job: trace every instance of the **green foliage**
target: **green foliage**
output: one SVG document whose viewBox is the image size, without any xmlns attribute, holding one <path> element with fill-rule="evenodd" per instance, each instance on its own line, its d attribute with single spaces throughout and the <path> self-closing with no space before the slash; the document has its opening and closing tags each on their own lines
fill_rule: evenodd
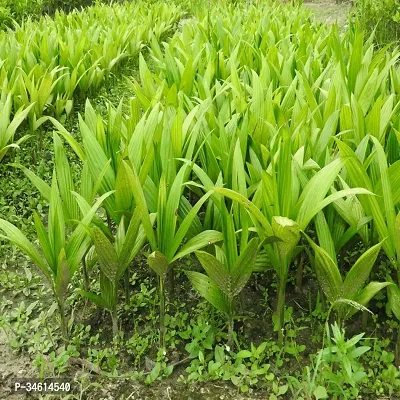
<svg viewBox="0 0 400 400">
<path fill-rule="evenodd" d="M 148 43 L 153 35 L 158 39 L 169 30 L 182 15 L 182 11 L 178 6 L 150 5 L 152 12 L 148 14 L 148 4 L 127 3 L 122 5 L 107 6 L 98 4 L 84 11 L 67 14 L 59 11 L 53 18 L 45 16 L 36 21 L 28 20 L 11 31 L 0 32 L 0 39 L 2 43 L 0 47 L 0 71 L 1 93 L 12 94 L 12 108 L 15 112 L 20 108 L 26 108 L 35 103 L 29 114 L 30 127 L 33 131 L 44 122 L 41 118 L 44 113 L 60 118 L 62 114 L 69 116 L 73 108 L 75 94 L 86 95 L 90 89 L 98 89 L 101 83 L 110 76 L 111 72 L 116 72 L 123 59 L 134 60 L 144 43 Z M 122 35 L 116 33 L 115 26 L 119 27 L 126 34 Z M 152 22 L 157 20 L 161 16 L 162 22 Z M 133 20 L 130 15 L 136 15 Z"/>
<path fill-rule="evenodd" d="M 377 50 L 358 24 L 352 24 L 347 32 L 310 22 L 310 15 L 303 8 L 269 3 L 242 3 L 199 6 L 196 16 L 183 22 L 170 39 L 165 36 L 183 15 L 182 5 L 138 2 L 106 6 L 97 4 L 82 11 L 59 12 L 0 33 L 0 116 L 1 199 L 0 240 L 5 254 L 0 283 L 16 295 L 34 299 L 33 305 L 12 307 L 14 299 L 0 302 L 1 322 L 16 349 L 31 348 L 41 374 L 64 374 L 70 361 L 85 363 L 96 374 L 141 379 L 149 385 L 170 375 L 176 366 L 185 364 L 182 381 L 228 380 L 243 392 L 262 388 L 271 400 L 289 395 L 290 365 L 308 366 L 302 378 L 292 376 L 293 390 L 308 398 L 350 398 L 398 388 L 396 368 L 381 373 L 382 366 L 399 362 L 400 340 L 374 368 L 364 363 L 369 346 L 361 345 L 364 333 L 347 340 L 340 324 L 361 309 L 366 328 L 367 304 L 382 308 L 375 320 L 383 318 L 384 307 L 396 317 L 400 316 L 398 276 L 400 269 L 400 75 L 397 65 L 400 53 L 386 48 Z M 125 60 L 139 64 L 137 74 L 125 80 L 130 97 L 98 108 L 99 98 L 89 101 L 105 80 L 114 83 Z M 314 353 L 313 343 L 320 342 L 321 318 L 329 319 L 332 308 L 338 309 L 338 323 L 327 329 L 328 340 L 310 366 L 303 352 Z M 44 158 L 37 167 L 36 158 L 15 152 L 19 148 L 34 149 L 34 141 L 24 141 L 36 131 L 39 137 L 37 155 Z M 53 316 L 57 306 L 62 319 L 63 347 Z M 366 378 L 377 370 L 382 383 L 372 386 Z M 398 327 L 397 321 L 384 321 L 392 336 Z M 111 313 L 113 340 L 105 317 L 102 308 Z M 21 267 L 21 256 L 8 244 L 8 240 L 25 253 Z M 40 277 L 34 276 L 27 263 L 38 265 Z M 47 131 L 53 128 L 53 147 L 49 149 Z M 5 160 L 18 154 L 13 165 L 5 165 Z M 49 311 L 35 308 L 42 299 Z M 29 207 L 37 209 L 33 217 L 27 217 Z M 55 304 L 45 303 L 52 291 Z M 39 192 L 44 202 L 32 200 Z M 17 189 L 12 195 L 3 186 Z"/>
<path fill-rule="evenodd" d="M 43 8 L 43 0 L 0 0 L 0 28 L 3 28 L 7 26 L 11 26 L 13 21 L 20 23 L 28 17 L 36 17 L 41 15 Z"/>
<path fill-rule="evenodd" d="M 327 298 L 331 304 L 337 304 L 339 309 L 338 314 L 339 318 L 345 318 L 354 314 L 357 310 L 357 305 L 366 306 L 368 303 L 378 292 L 391 284 L 390 282 L 370 282 L 365 288 L 364 285 L 368 279 L 377 257 L 382 246 L 381 242 L 366 251 L 355 263 L 347 274 L 343 281 L 337 265 L 337 261 L 332 260 L 325 250 L 317 245 L 307 236 L 308 241 L 315 254 L 315 258 L 313 261 L 319 283 Z M 350 301 L 348 303 L 336 302 L 341 299 Z M 355 308 L 351 302 L 355 302 L 356 306 Z"/>
<path fill-rule="evenodd" d="M 6 6 L 6 8 L 4 5 L 0 5 L 0 27 L 3 27 L 9 24 L 12 20 L 12 16 L 10 8 Z"/>
<path fill-rule="evenodd" d="M 84 225 L 90 223 L 94 215 L 104 199 L 110 194 L 108 193 L 98 199 L 96 203 L 91 207 L 83 218 L 80 224 L 68 235 L 65 228 L 65 223 L 56 175 L 54 172 L 50 195 L 47 230 L 37 214 L 34 215 L 35 225 L 37 236 L 41 251 L 39 252 L 35 245 L 17 228 L 6 220 L 0 219 L 0 230 L 5 233 L 0 237 L 10 241 L 21 249 L 32 261 L 37 266 L 52 288 L 58 306 L 61 319 L 61 329 L 63 338 L 67 340 L 67 324 L 65 306 L 65 299 L 69 284 L 80 263 L 81 259 L 89 245 L 86 236 Z"/>
<path fill-rule="evenodd" d="M 395 0 L 356 0 L 356 13 L 363 28 L 366 32 L 370 34 L 374 33 L 374 37 L 378 45 L 384 45 L 392 43 L 397 44 L 400 39 L 400 4 Z"/>
<path fill-rule="evenodd" d="M 364 335 L 363 333 L 346 340 L 344 330 L 340 329 L 337 324 L 331 325 L 333 335 L 326 348 L 321 351 L 321 360 L 320 369 L 316 381 L 317 384 L 325 387 L 329 398 L 352 397 L 358 396 L 360 390 L 359 387 L 362 382 L 366 382 L 367 378 L 367 374 L 360 362 L 360 357 L 371 349 L 369 346 L 357 346 Z"/>
<path fill-rule="evenodd" d="M 249 232 L 244 228 L 241 233 L 241 238 L 237 238 L 235 233 L 234 220 L 233 215 L 227 211 L 224 204 L 221 209 L 222 219 L 222 235 L 224 239 L 224 246 L 221 248 L 215 244 L 215 256 L 206 252 L 201 251 L 197 251 L 196 255 L 207 275 L 192 271 L 186 272 L 195 289 L 215 307 L 219 311 L 225 314 L 228 322 L 228 343 L 231 347 L 233 343 L 233 320 L 235 315 L 234 306 L 234 301 L 246 284 L 250 278 L 253 270 L 257 255 L 259 242 L 257 238 L 251 239 L 247 242 Z M 237 243 L 240 239 L 241 248 L 238 253 Z"/>
<path fill-rule="evenodd" d="M 312 356 L 312 370 L 308 365 L 304 370 L 301 380 L 292 377 L 289 379 L 292 392 L 299 400 L 310 399 L 326 399 L 357 398 L 360 394 L 362 385 L 366 384 L 368 381 L 367 373 L 361 362 L 361 357 L 366 358 L 371 347 L 363 345 L 358 346 L 364 335 L 364 332 L 349 339 L 346 339 L 344 330 L 340 328 L 336 322 L 330 326 L 326 322 L 326 327 L 327 345 L 316 354 Z"/>
<path fill-rule="evenodd" d="M 96 0 L 19 0 L 0 0 L 0 28 L 9 27 L 15 22 L 19 24 L 28 18 L 36 19 L 41 17 L 44 14 L 54 15 L 58 11 L 70 12 L 77 8 L 79 10 L 85 7 L 91 6 L 97 2 Z M 103 0 L 102 3 L 112 3 L 114 0 Z"/>
<path fill-rule="evenodd" d="M 91 231 L 91 235 L 98 258 L 100 269 L 100 295 L 86 291 L 80 293 L 101 307 L 107 308 L 111 313 L 113 328 L 113 335 L 117 338 L 118 330 L 117 312 L 118 300 L 118 290 L 119 282 L 130 264 L 144 244 L 146 237 L 143 228 L 141 230 L 139 213 L 135 212 L 133 215 L 128 227 L 125 229 L 124 219 L 122 217 L 116 236 L 115 243 L 111 243 L 107 237 L 99 227 L 94 227 Z"/>
<path fill-rule="evenodd" d="M 397 392 L 400 387 L 400 372 L 393 363 L 395 357 L 393 352 L 387 350 L 388 346 L 390 343 L 390 339 L 377 339 L 370 342 L 372 349 L 365 354 L 366 370 L 369 378 L 375 377 L 374 379 L 370 379 L 368 386 L 379 396 L 388 392 L 389 396 Z"/>
</svg>

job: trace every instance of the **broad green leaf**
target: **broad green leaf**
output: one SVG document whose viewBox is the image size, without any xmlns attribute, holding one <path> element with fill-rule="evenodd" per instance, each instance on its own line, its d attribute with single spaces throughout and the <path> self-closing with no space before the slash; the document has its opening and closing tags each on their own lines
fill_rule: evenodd
<svg viewBox="0 0 400 400">
<path fill-rule="evenodd" d="M 342 157 L 346 158 L 346 170 L 353 184 L 359 187 L 365 188 L 370 191 L 373 190 L 371 181 L 366 170 L 350 147 L 344 143 L 337 140 L 336 143 L 340 151 Z M 366 213 L 371 214 L 380 240 L 383 240 L 390 235 L 385 219 L 381 205 L 376 196 L 360 196 L 359 199 Z M 392 241 L 386 240 L 383 247 L 388 257 L 393 259 L 395 256 L 395 249 L 390 245 Z"/>
<path fill-rule="evenodd" d="M 188 213 L 178 229 L 172 242 L 170 245 L 170 249 L 168 252 L 167 258 L 172 259 L 177 251 L 185 236 L 190 227 L 198 213 L 201 207 L 212 194 L 213 192 L 210 191 L 205 194 L 195 205 Z"/>
<path fill-rule="evenodd" d="M 272 227 L 273 235 L 282 240 L 276 243 L 280 256 L 281 260 L 285 260 L 288 255 L 290 255 L 300 239 L 300 232 L 299 225 L 294 221 L 288 218 L 279 216 L 274 216 L 272 220 Z"/>
<path fill-rule="evenodd" d="M 72 233 L 70 237 L 66 246 L 66 254 L 69 266 L 71 270 L 71 276 L 75 272 L 78 267 L 79 263 L 86 252 L 85 247 L 89 247 L 90 242 L 86 240 L 86 244 L 84 239 L 87 239 L 87 226 L 91 221 L 95 215 L 96 212 L 101 205 L 104 200 L 114 192 L 107 192 L 98 198 L 95 203 L 91 208 L 85 215 L 79 224 Z M 78 202 L 87 202 L 84 198 L 77 193 L 74 192 L 73 194 L 76 198 Z"/>
<path fill-rule="evenodd" d="M 243 350 L 239 351 L 236 355 L 236 359 L 237 358 L 241 359 L 248 358 L 252 357 L 252 352 L 251 352 L 248 350 Z"/>
<path fill-rule="evenodd" d="M 62 203 L 59 195 L 58 184 L 55 171 L 54 170 L 51 191 L 51 195 L 50 199 L 48 221 L 48 235 L 51 248 L 52 247 L 55 257 L 59 257 L 61 250 L 65 248 L 65 228 L 64 213 L 62 207 Z"/>
<path fill-rule="evenodd" d="M 86 152 L 86 156 L 92 176 L 94 180 L 102 173 L 104 166 L 108 163 L 109 159 L 103 149 L 100 143 L 96 138 L 96 137 L 83 120 L 81 116 L 79 116 L 79 124 Z M 107 168 L 100 185 L 100 194 L 114 190 L 116 181 L 115 174 L 112 168 Z M 107 210 L 112 217 L 115 217 L 115 209 L 116 211 L 114 195 L 105 199 L 105 205 L 107 206 Z"/>
<path fill-rule="evenodd" d="M 315 400 L 324 399 L 328 398 L 328 394 L 326 388 L 322 386 L 317 386 L 313 392 L 314 397 L 315 395 Z"/>
<path fill-rule="evenodd" d="M 380 291 L 384 288 L 388 286 L 391 287 L 393 284 L 390 282 L 370 282 L 359 294 L 355 296 L 354 301 L 364 306 L 366 306 L 373 297 Z M 347 315 L 350 316 L 355 312 L 354 310 Z M 390 290 L 389 287 L 388 290 Z"/>
<path fill-rule="evenodd" d="M 218 310 L 226 314 L 230 313 L 229 312 L 229 307 L 228 302 L 226 298 L 223 293 L 209 277 L 203 274 L 197 272 L 191 271 L 185 271 L 186 274 L 194 287 L 200 294 L 203 297 L 208 301 Z"/>
<path fill-rule="evenodd" d="M 230 275 L 231 270 L 233 266 L 236 262 L 238 257 L 238 251 L 237 240 L 234 223 L 234 218 L 232 213 L 228 211 L 224 203 L 221 203 L 221 210 L 220 208 L 221 215 L 222 231 L 224 243 L 224 253 L 226 260 L 225 264 Z"/>
<path fill-rule="evenodd" d="M 395 238 L 395 245 L 397 257 L 397 262 L 398 268 L 400 265 L 400 210 L 399 213 L 397 215 L 395 223 L 395 234 L 394 232 Z"/>
<path fill-rule="evenodd" d="M 329 227 L 324 214 L 322 210 L 316 214 L 315 220 L 314 220 L 318 238 L 321 247 L 326 250 L 332 260 L 337 265 L 335 245 L 331 235 L 330 227 Z"/>
<path fill-rule="evenodd" d="M 181 195 L 184 187 L 183 184 L 188 171 L 188 167 L 186 164 L 181 167 L 173 181 L 165 202 L 163 203 L 164 212 L 158 211 L 160 219 L 158 223 L 158 230 L 161 230 L 161 237 L 158 246 L 165 249 L 165 253 L 168 259 L 171 260 L 173 253 L 171 256 L 169 247 L 173 236 L 174 238 L 176 233 L 177 215 L 176 210 L 178 209 Z M 194 218 L 197 214 L 197 208 L 187 217 L 187 222 L 183 221 L 183 227 L 178 237 L 179 237 L 185 234 L 189 228 Z M 172 249 L 176 250 L 180 244 L 175 242 L 173 245 Z M 162 180 L 159 185 L 163 185 Z M 164 175 L 165 179 L 168 176 Z M 205 195 L 207 199 L 209 196 Z M 165 184 L 168 184 L 167 180 Z M 204 199 L 200 201 L 205 201 Z"/>
<path fill-rule="evenodd" d="M 357 261 L 353 266 L 346 276 L 343 284 L 342 291 L 342 295 L 344 298 L 353 299 L 356 295 L 361 289 L 363 285 L 367 280 L 378 255 L 381 249 L 383 243 L 381 242 L 374 246 L 361 255 Z"/>
<path fill-rule="evenodd" d="M 346 163 L 340 159 L 336 159 L 316 173 L 306 185 L 297 203 L 292 211 L 292 215 L 297 217 L 293 217 L 297 222 L 302 230 L 305 229 L 310 221 L 319 210 L 320 212 L 318 205 L 325 197 L 344 164 Z"/>
<path fill-rule="evenodd" d="M 250 278 L 254 268 L 258 251 L 259 242 L 258 238 L 254 238 L 250 240 L 247 246 L 240 255 L 235 264 L 231 270 L 231 288 L 232 296 L 238 295 L 244 287 Z"/>
<path fill-rule="evenodd" d="M 314 149 L 313 154 L 313 158 L 316 160 L 320 160 L 321 155 L 325 152 L 329 142 L 336 132 L 337 127 L 339 118 L 339 111 L 334 111 L 336 112 L 332 113 L 326 122 L 319 136 L 318 141 Z"/>
<path fill-rule="evenodd" d="M 341 297 L 340 294 L 342 286 L 342 279 L 339 271 L 337 267 L 330 257 L 327 252 L 320 247 L 316 245 L 308 235 L 304 234 L 308 241 L 315 254 L 315 268 L 318 280 L 321 287 L 330 302 L 334 302 L 336 300 Z"/>
<path fill-rule="evenodd" d="M 52 117 L 48 117 L 48 120 L 52 122 L 52 124 L 56 127 L 58 131 L 64 138 L 65 139 L 82 162 L 86 161 L 85 160 L 85 153 L 82 147 L 77 140 L 73 137 L 71 133 L 67 131 L 61 123 L 54 118 Z"/>
<path fill-rule="evenodd" d="M 59 136 L 54 132 L 53 137 L 55 157 L 55 163 L 57 178 L 58 185 L 60 193 L 66 212 L 66 220 L 78 220 L 80 216 L 78 206 L 71 192 L 75 190 L 70 167 L 66 154 L 65 150 Z"/>
<path fill-rule="evenodd" d="M 272 228 L 269 222 L 257 207 L 248 199 L 242 195 L 229 189 L 221 188 L 217 187 L 213 187 L 212 190 L 236 201 L 243 205 L 249 212 L 251 216 L 255 218 L 265 230 L 267 236 L 273 236 Z"/>
<path fill-rule="evenodd" d="M 82 296 L 87 298 L 99 307 L 107 309 L 109 306 L 107 302 L 100 296 L 91 292 L 88 292 L 84 290 L 79 290 L 78 293 Z"/>
<path fill-rule="evenodd" d="M 4 219 L 0 219 L 0 228 L 6 235 L 0 235 L 1 237 L 10 241 L 20 248 L 42 271 L 50 281 L 50 272 L 48 266 L 42 258 L 39 253 L 33 245 L 20 230 L 10 223 Z"/>
<path fill-rule="evenodd" d="M 122 276 L 124 271 L 132 260 L 135 255 L 136 254 L 132 254 L 132 250 L 135 246 L 138 239 L 146 239 L 144 238 L 139 238 L 139 232 L 140 224 L 139 211 L 135 210 L 130 222 L 127 230 L 122 244 L 119 252 L 118 261 L 118 268 L 117 279 Z M 123 219 L 120 220 L 123 221 Z"/>
<path fill-rule="evenodd" d="M 396 161 L 396 162 L 389 166 L 387 173 L 388 173 L 389 180 L 392 193 L 393 204 L 396 205 L 400 202 L 400 160 Z M 379 196 L 383 196 L 382 187 L 382 180 L 380 179 L 376 185 L 374 192 Z"/>
<path fill-rule="evenodd" d="M 400 288 L 398 285 L 392 284 L 393 285 L 389 285 L 387 289 L 388 293 L 388 298 L 390 307 L 393 313 L 400 322 Z"/>
<path fill-rule="evenodd" d="M 226 266 L 220 262 L 217 258 L 210 254 L 206 252 L 202 251 L 196 251 L 195 253 L 199 261 L 207 273 L 210 278 L 227 296 L 231 297 L 232 281 Z"/>
<path fill-rule="evenodd" d="M 164 254 L 158 251 L 155 251 L 149 255 L 147 259 L 147 262 L 150 268 L 160 277 L 165 277 L 166 274 L 169 266 L 168 261 Z"/>
<path fill-rule="evenodd" d="M 140 213 L 140 216 L 144 230 L 149 241 L 151 247 L 154 251 L 157 247 L 156 240 L 153 229 L 153 224 L 151 221 L 146 201 L 140 181 L 135 170 L 130 167 L 125 161 L 122 161 L 121 168 L 125 168 L 133 195 L 138 209 Z"/>
<path fill-rule="evenodd" d="M 223 240 L 222 233 L 214 230 L 207 230 L 200 233 L 194 237 L 189 240 L 176 254 L 172 259 L 171 263 L 175 261 L 208 245 L 214 244 L 219 242 Z"/>
<path fill-rule="evenodd" d="M 115 187 L 115 203 L 117 212 L 121 213 L 125 213 L 130 211 L 132 206 L 133 196 L 129 183 L 129 177 L 124 167 L 119 167 L 117 173 Z"/>
<path fill-rule="evenodd" d="M 102 272 L 104 273 L 111 282 L 115 283 L 117 277 L 118 259 L 116 251 L 114 247 L 108 239 L 100 229 L 95 226 L 92 230 L 92 236 L 98 258 Z"/>
<path fill-rule="evenodd" d="M 390 242 L 390 248 L 395 247 L 395 239 L 393 235 L 395 231 L 395 223 L 396 217 L 392 195 L 392 190 L 389 177 L 387 162 L 387 159 L 383 147 L 375 137 L 371 137 L 374 144 L 376 150 L 376 154 L 379 166 L 382 185 L 382 193 L 383 201 L 385 208 L 385 217 L 387 226 L 390 233 L 387 240 Z"/>
</svg>

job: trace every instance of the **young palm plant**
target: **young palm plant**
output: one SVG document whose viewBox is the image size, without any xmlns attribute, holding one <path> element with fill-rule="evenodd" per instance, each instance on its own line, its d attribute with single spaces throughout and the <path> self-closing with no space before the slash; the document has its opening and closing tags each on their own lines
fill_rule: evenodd
<svg viewBox="0 0 400 400">
<path fill-rule="evenodd" d="M 165 280 L 175 261 L 191 253 L 208 245 L 222 240 L 222 234 L 214 230 L 201 231 L 201 227 L 185 244 L 184 242 L 193 224 L 199 223 L 197 214 L 212 193 L 207 193 L 192 207 L 182 195 L 189 170 L 188 164 L 183 165 L 169 185 L 166 179 L 166 172 L 161 175 L 158 191 L 148 176 L 146 192 L 142 186 L 134 166 L 123 161 L 136 204 L 137 209 L 139 210 L 143 228 L 149 242 L 152 251 L 147 260 L 149 266 L 157 275 L 159 279 L 160 311 L 160 347 L 165 349 Z M 148 203 L 156 204 L 156 235 L 153 230 L 153 223 Z M 146 200 L 145 193 L 147 194 L 147 202 Z"/>
<path fill-rule="evenodd" d="M 332 305 L 340 299 L 347 300 L 366 307 L 370 300 L 382 289 L 391 284 L 390 282 L 370 282 L 364 287 L 382 247 L 383 243 L 381 242 L 372 247 L 362 254 L 343 279 L 340 272 L 336 258 L 332 258 L 330 254 L 323 248 L 317 245 L 308 235 L 304 234 L 314 252 L 315 256 L 313 263 L 319 283 L 328 300 Z M 338 321 L 339 323 L 353 315 L 358 309 L 349 305 L 349 303 L 337 302 L 338 312 Z"/>
<path fill-rule="evenodd" d="M 36 211 L 34 215 L 34 220 L 40 251 L 35 247 L 19 229 L 4 219 L 0 219 L 0 230 L 4 232 L 0 237 L 9 240 L 22 250 L 41 271 L 51 286 L 57 303 L 61 321 L 61 332 L 64 340 L 68 341 L 68 329 L 65 303 L 68 286 L 91 242 L 85 230 L 85 225 L 89 224 L 102 203 L 111 193 L 106 193 L 97 199 L 94 205 L 88 209 L 82 220 L 69 235 L 66 230 L 63 210 L 57 180 L 54 172 L 49 203 L 48 224 L 47 231 Z M 75 192 L 76 197 L 80 196 Z"/>
<path fill-rule="evenodd" d="M 118 305 L 118 287 L 121 279 L 129 265 L 143 246 L 146 238 L 143 228 L 140 225 L 140 219 L 139 212 L 136 210 L 132 217 L 127 229 L 125 229 L 124 217 L 122 218 L 116 234 L 114 243 L 113 244 L 100 228 L 96 226 L 89 231 L 92 238 L 98 258 L 100 269 L 100 295 L 83 290 L 81 294 L 88 298 L 96 304 L 109 310 L 111 315 L 112 323 L 113 336 L 117 338 L 118 332 L 117 305 Z M 151 214 L 151 220 L 153 223 L 155 215 Z"/>
<path fill-rule="evenodd" d="M 25 135 L 21 138 L 15 143 L 13 143 L 14 136 L 17 129 L 27 116 L 34 105 L 34 104 L 29 105 L 27 108 L 21 107 L 16 113 L 11 120 L 12 106 L 12 95 L 10 92 L 6 97 L 4 92 L 0 92 L 1 96 L 0 97 L 0 162 L 4 157 L 8 150 L 13 147 L 18 147 L 18 145 L 22 143 L 30 137 L 29 135 Z"/>
<path fill-rule="evenodd" d="M 400 199 L 400 161 L 398 160 L 389 166 L 383 146 L 374 136 L 366 136 L 355 152 L 346 144 L 340 141 L 336 141 L 342 158 L 347 158 L 347 174 L 353 183 L 375 192 L 378 196 L 368 196 L 359 199 L 364 209 L 373 219 L 373 229 L 372 240 L 384 240 L 383 249 L 397 275 L 397 284 L 388 286 L 389 305 L 395 316 L 400 320 L 400 213 L 399 209 Z M 400 329 L 398 333 L 395 355 L 397 364 L 400 365 Z M 366 146 L 369 141 L 373 143 L 375 149 L 374 158 L 367 157 Z M 392 278 L 388 275 L 387 280 L 393 282 Z M 382 197 L 382 202 L 379 202 L 378 195 Z"/>
<path fill-rule="evenodd" d="M 195 251 L 197 257 L 207 274 L 191 271 L 185 271 L 195 289 L 219 311 L 226 315 L 228 330 L 228 345 L 232 347 L 234 336 L 234 332 L 233 327 L 235 314 L 235 307 L 234 302 L 236 298 L 245 286 L 252 274 L 256 261 L 258 251 L 259 239 L 255 238 L 249 239 L 249 230 L 245 228 L 236 233 L 233 213 L 227 210 L 224 204 L 221 206 L 223 243 L 222 247 L 215 243 L 215 255 L 202 251 Z"/>
<path fill-rule="evenodd" d="M 275 243 L 273 247 L 269 246 L 266 249 L 269 260 L 276 272 L 278 280 L 277 325 L 279 341 L 283 342 L 283 332 L 285 297 L 287 281 L 290 267 L 300 236 L 300 231 L 305 229 L 317 214 L 322 209 L 337 199 L 354 194 L 372 194 L 364 188 L 339 190 L 327 196 L 340 171 L 345 164 L 343 160 L 337 159 L 328 164 L 309 179 L 303 175 L 297 175 L 290 161 L 292 157 L 285 147 L 280 150 L 279 157 L 282 161 L 277 168 L 273 166 L 272 173 L 264 171 L 262 175 L 262 180 L 254 194 L 252 202 L 242 194 L 229 189 L 218 187 L 211 188 L 216 192 L 224 195 L 244 205 L 250 214 L 256 227 L 261 240 L 271 236 L 278 236 L 284 243 Z"/>
</svg>

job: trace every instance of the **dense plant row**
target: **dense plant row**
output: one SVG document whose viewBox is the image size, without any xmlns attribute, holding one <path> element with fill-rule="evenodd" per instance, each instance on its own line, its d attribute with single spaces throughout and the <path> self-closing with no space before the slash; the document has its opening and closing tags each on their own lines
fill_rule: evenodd
<svg viewBox="0 0 400 400">
<path fill-rule="evenodd" d="M 11 25 L 13 21 L 21 22 L 25 18 L 32 16 L 36 16 L 41 14 L 43 1 L 41 0 L 2 0 L 0 3 L 0 29 L 4 28 Z"/>
<path fill-rule="evenodd" d="M 374 52 L 371 39 L 365 42 L 362 31 L 356 26 L 342 39 L 335 28 L 328 33 L 325 28 L 302 24 L 305 15 L 288 12 L 288 23 L 282 24 L 280 15 L 270 11 L 268 17 L 257 21 L 257 9 L 234 10 L 224 19 L 220 12 L 215 14 L 215 26 L 211 32 L 207 16 L 202 25 L 187 25 L 161 50 L 157 43 L 151 43 L 157 72 L 151 75 L 142 58 L 140 67 L 142 84 L 133 81 L 133 88 L 143 108 L 148 109 L 161 99 L 169 113 L 172 108 L 191 116 L 196 109 L 202 109 L 202 134 L 204 138 L 198 156 L 202 169 L 192 168 L 203 186 L 241 203 L 251 215 L 261 240 L 277 235 L 276 216 L 290 218 L 290 222 L 281 222 L 292 235 L 294 253 L 287 259 L 279 255 L 280 244 L 275 244 L 275 255 L 270 246 L 265 249 L 270 263 L 276 270 L 280 289 L 278 295 L 278 311 L 282 323 L 285 288 L 290 265 L 301 234 L 313 220 L 321 249 L 310 243 L 316 254 L 315 266 L 329 301 L 333 302 L 343 297 L 364 305 L 388 283 L 371 283 L 363 290 L 353 282 L 358 267 L 364 271 L 363 284 L 368 276 L 381 245 L 397 272 L 399 238 L 395 228 L 400 222 L 396 215 L 398 211 L 399 142 L 397 138 L 399 125 L 397 92 L 399 71 L 394 67 L 400 53 Z M 336 255 L 357 234 L 366 246 L 371 246 L 342 286 Z M 175 136 L 171 136 L 171 155 L 178 157 L 188 156 L 174 153 Z M 398 314 L 398 303 L 392 301 L 393 310 Z M 384 198 L 384 208 L 379 201 L 374 193 Z M 390 292 L 394 296 L 398 289 L 391 285 Z M 242 222 L 239 218 L 235 229 L 240 229 Z M 194 104 L 189 98 L 199 99 Z M 364 258 L 372 256 L 366 264 Z"/>
<path fill-rule="evenodd" d="M 141 2 L 121 5 L 107 6 L 97 5 L 86 9 L 85 12 L 75 11 L 69 14 L 58 12 L 54 18 L 45 17 L 36 22 L 28 21 L 14 31 L 0 32 L 0 97 L 1 115 L 4 122 L 0 128 L 0 161 L 10 146 L 14 146 L 13 141 L 15 129 L 28 116 L 31 132 L 35 131 L 46 119 L 42 115 L 54 115 L 57 119 L 63 114 L 70 115 L 76 91 L 82 96 L 88 94 L 89 90 L 98 89 L 102 82 L 113 73 L 117 71 L 123 59 L 135 59 L 145 43 L 149 42 L 153 36 L 158 39 L 173 27 L 182 16 L 181 8 L 172 4 L 149 4 Z"/>
<path fill-rule="evenodd" d="M 33 18 L 31 19 L 39 18 L 45 14 L 54 15 L 57 10 L 61 10 L 66 12 L 70 12 L 74 9 L 80 9 L 92 5 L 96 1 L 90 0 L 42 0 L 0 0 L 0 29 L 11 26 L 15 23 L 19 23 L 28 18 Z M 112 3 L 112 0 L 105 0 L 101 3 Z"/>
<path fill-rule="evenodd" d="M 92 8 L 86 14 L 56 15 L 61 24 L 49 25 L 65 31 L 60 36 L 38 33 L 43 49 L 56 48 L 55 54 L 72 70 L 67 76 L 47 53 L 32 46 L 32 59 L 46 61 L 55 69 L 33 80 L 38 83 L 51 78 L 55 109 L 63 109 L 72 96 L 70 89 L 73 71 L 84 71 L 73 87 L 101 79 L 121 56 L 138 53 L 142 39 L 149 43 L 152 71 L 143 56 L 139 55 L 139 79 L 126 80 L 136 95 L 129 102 L 129 113 L 109 105 L 107 121 L 102 118 L 87 100 L 85 114 L 79 117 L 80 136 L 79 140 L 58 123 L 54 138 L 55 167 L 51 185 L 19 164 L 50 206 L 45 223 L 35 214 L 38 248 L 18 228 L 1 218 L 0 229 L 38 266 L 52 288 L 59 309 L 63 339 L 68 341 L 68 312 L 64 303 L 77 274 L 81 274 L 85 286 L 79 293 L 110 312 L 114 337 L 119 333 L 118 311 L 121 279 L 131 274 L 132 262 L 145 246 L 151 250 L 146 263 L 159 279 L 160 349 L 165 349 L 165 323 L 166 279 L 173 281 L 176 262 L 194 252 L 203 270 L 187 269 L 186 274 L 194 288 L 226 318 L 228 348 L 235 346 L 234 320 L 238 317 L 237 300 L 254 271 L 263 272 L 273 270 L 277 285 L 276 328 L 279 345 L 283 345 L 287 283 L 291 274 L 300 274 L 305 257 L 312 265 L 323 293 L 340 326 L 359 310 L 366 310 L 371 299 L 384 289 L 388 291 L 389 309 L 400 320 L 400 289 L 397 283 L 400 264 L 400 224 L 399 97 L 400 73 L 396 66 L 400 53 L 383 50 L 374 53 L 373 38 L 366 39 L 356 24 L 346 34 L 311 23 L 304 9 L 265 5 L 217 6 L 197 14 L 197 19 L 184 23 L 168 43 L 161 42 L 160 34 L 180 16 L 179 9 L 168 7 L 152 11 L 161 17 L 153 35 L 146 32 L 157 18 L 140 5 L 133 6 L 138 19 L 143 18 L 143 32 L 127 22 L 123 8 L 116 8 L 113 25 L 132 27 L 102 34 L 96 24 L 111 18 L 107 8 Z M 345 270 L 337 258 L 347 246 L 361 242 L 364 250 L 349 270 Z M 391 267 L 384 281 L 368 281 L 381 249 Z M 62 140 L 67 142 L 81 162 L 81 176 L 74 176 Z M 10 56 L 3 70 L 7 81 L 22 82 L 28 75 L 9 76 L 11 60 L 20 58 Z M 69 51 L 58 39 L 78 35 L 82 43 Z M 87 272 L 99 265 L 99 290 L 91 287 Z M 25 29 L 7 37 L 6 43 L 14 43 L 33 27 L 29 23 Z M 350 367 L 347 378 L 354 384 L 365 379 L 365 373 L 353 374 Z M 30 69 L 30 57 L 21 57 L 19 67 Z M 23 91 L 13 94 L 14 105 L 24 100 Z M 31 115 L 35 124 L 43 109 Z M 77 26 L 92 33 L 82 36 Z M 360 348 L 358 356 L 369 349 Z"/>
</svg>

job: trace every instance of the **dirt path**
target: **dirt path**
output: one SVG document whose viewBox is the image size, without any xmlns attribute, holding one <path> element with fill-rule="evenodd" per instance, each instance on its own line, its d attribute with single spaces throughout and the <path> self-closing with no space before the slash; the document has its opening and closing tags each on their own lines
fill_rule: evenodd
<svg viewBox="0 0 400 400">
<path fill-rule="evenodd" d="M 351 9 L 350 2 L 345 2 L 337 5 L 335 0 L 317 0 L 312 2 L 303 2 L 304 6 L 312 10 L 316 20 L 320 22 L 324 22 L 330 25 L 337 21 L 340 28 L 346 28 L 348 24 L 348 14 Z"/>
</svg>

